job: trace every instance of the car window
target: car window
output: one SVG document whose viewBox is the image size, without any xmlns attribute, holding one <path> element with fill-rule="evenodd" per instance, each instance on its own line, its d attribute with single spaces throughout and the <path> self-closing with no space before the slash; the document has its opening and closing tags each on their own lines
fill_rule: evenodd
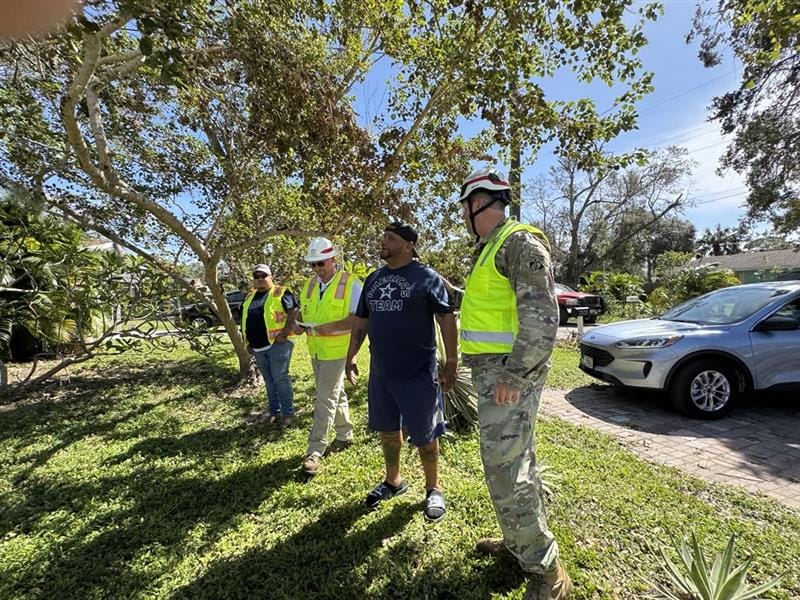
<svg viewBox="0 0 800 600">
<path fill-rule="evenodd" d="M 715 291 L 683 303 L 664 313 L 660 318 L 667 320 L 705 324 L 730 324 L 743 320 L 772 302 L 778 297 L 785 295 L 789 291 L 769 288 L 732 287 Z"/>
<path fill-rule="evenodd" d="M 788 317 L 796 319 L 800 322 L 800 297 L 788 303 L 780 308 L 775 314 L 777 316 Z"/>
<path fill-rule="evenodd" d="M 560 294 L 567 293 L 575 291 L 563 284 L 556 283 L 555 286 L 555 290 L 557 294 Z"/>
</svg>

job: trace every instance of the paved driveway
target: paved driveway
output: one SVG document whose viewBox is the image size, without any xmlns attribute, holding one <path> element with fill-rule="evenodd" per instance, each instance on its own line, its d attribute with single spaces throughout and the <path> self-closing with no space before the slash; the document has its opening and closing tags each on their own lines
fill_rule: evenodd
<svg viewBox="0 0 800 600">
<path fill-rule="evenodd" d="M 646 393 L 623 390 L 606 385 L 593 385 L 566 392 L 547 388 L 543 394 L 543 412 L 577 424 L 603 430 L 618 437 L 625 446 L 647 460 L 676 467 L 706 480 L 741 486 L 753 492 L 761 492 L 795 509 L 800 509 L 800 399 L 797 394 L 775 395 L 758 394 L 743 400 L 728 417 L 717 421 L 701 421 L 687 418 L 673 411 L 658 398 Z"/>
</svg>

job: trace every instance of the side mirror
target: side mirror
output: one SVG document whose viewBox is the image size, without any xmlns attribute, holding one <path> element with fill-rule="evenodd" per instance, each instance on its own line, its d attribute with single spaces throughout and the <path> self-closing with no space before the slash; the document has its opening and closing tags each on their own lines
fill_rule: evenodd
<svg viewBox="0 0 800 600">
<path fill-rule="evenodd" d="M 800 320 L 790 317 L 777 315 L 773 315 L 758 324 L 754 330 L 763 332 L 768 331 L 790 331 L 800 329 Z"/>
</svg>

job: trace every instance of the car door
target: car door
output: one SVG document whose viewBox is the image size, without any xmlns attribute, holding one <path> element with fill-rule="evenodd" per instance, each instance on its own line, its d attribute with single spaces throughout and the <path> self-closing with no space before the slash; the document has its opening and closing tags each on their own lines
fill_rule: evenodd
<svg viewBox="0 0 800 600">
<path fill-rule="evenodd" d="M 788 331 L 750 331 L 750 338 L 753 352 L 752 360 L 757 389 L 765 389 L 777 386 L 781 388 L 800 388 L 800 329 Z M 796 297 L 781 306 L 777 311 L 773 312 L 769 316 L 778 315 L 800 319 L 800 297 Z"/>
</svg>

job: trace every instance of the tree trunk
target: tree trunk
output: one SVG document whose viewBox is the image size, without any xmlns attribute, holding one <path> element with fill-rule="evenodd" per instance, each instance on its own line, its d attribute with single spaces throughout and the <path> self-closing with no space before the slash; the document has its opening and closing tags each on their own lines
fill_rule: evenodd
<svg viewBox="0 0 800 600">
<path fill-rule="evenodd" d="M 521 184 L 521 150 L 519 141 L 515 140 L 511 146 L 511 166 L 509 174 L 509 183 L 511 187 L 512 200 L 510 210 L 510 215 L 521 222 L 521 199 L 522 195 Z"/>
<path fill-rule="evenodd" d="M 582 267 L 579 263 L 579 235 L 577 227 L 572 226 L 571 231 L 570 251 L 566 264 L 563 283 L 574 287 L 578 284 L 581 268 Z"/>
<path fill-rule="evenodd" d="M 240 331 L 239 326 L 234 320 L 223 289 L 218 280 L 217 264 L 206 263 L 204 271 L 207 285 L 211 293 L 217 314 L 235 350 L 239 363 L 239 374 L 242 379 L 250 377 L 251 365 L 251 359 Z"/>
</svg>

